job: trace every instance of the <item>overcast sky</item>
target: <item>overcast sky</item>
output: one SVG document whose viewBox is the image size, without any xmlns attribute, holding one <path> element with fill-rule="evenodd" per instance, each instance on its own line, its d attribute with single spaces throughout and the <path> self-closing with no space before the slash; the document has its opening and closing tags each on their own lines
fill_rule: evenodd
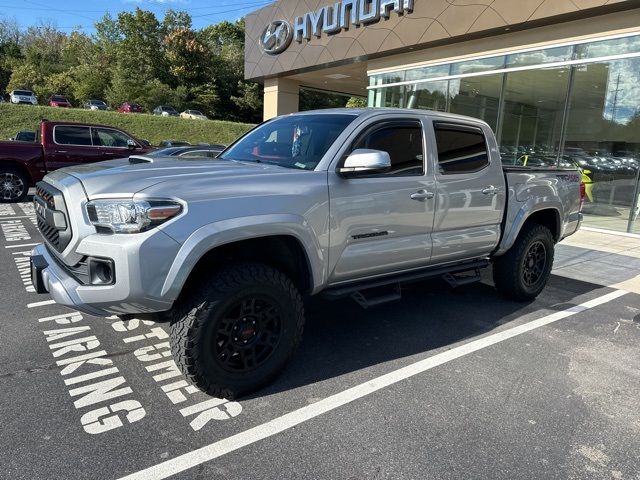
<svg viewBox="0 0 640 480">
<path fill-rule="evenodd" d="M 49 0 L 0 0 L 0 16 L 15 19 L 22 28 L 45 21 L 52 21 L 60 30 L 69 31 L 78 27 L 88 33 L 93 33 L 93 23 L 108 12 L 114 16 L 121 11 L 131 11 L 138 7 L 152 11 L 161 19 L 167 9 L 185 10 L 193 16 L 194 27 L 199 28 L 225 20 L 233 21 L 271 2 L 267 0 L 126 0 L 65 0 L 61 1 Z"/>
</svg>

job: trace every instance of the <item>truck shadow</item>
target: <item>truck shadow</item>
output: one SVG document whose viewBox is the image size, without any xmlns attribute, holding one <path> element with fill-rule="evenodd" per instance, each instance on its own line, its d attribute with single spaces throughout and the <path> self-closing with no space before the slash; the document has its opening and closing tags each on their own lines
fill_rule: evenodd
<svg viewBox="0 0 640 480">
<path fill-rule="evenodd" d="M 349 379 L 343 386 L 347 388 L 367 379 L 406 365 L 413 360 L 393 362 L 400 359 L 430 352 L 486 333 L 502 325 L 516 322 L 521 316 L 537 313 L 536 319 L 553 311 L 566 309 L 575 304 L 574 298 L 606 287 L 563 277 L 552 276 L 546 289 L 538 299 L 529 303 L 518 303 L 501 298 L 492 286 L 481 283 L 466 286 L 453 290 L 441 281 L 419 282 L 403 289 L 403 300 L 363 311 L 353 300 L 347 299 L 332 302 L 314 299 L 307 302 L 307 321 L 302 343 L 286 369 L 271 385 L 249 397 L 259 397 L 305 386 L 374 366 L 391 362 L 373 373 L 368 372 L 366 378 L 357 380 Z"/>
</svg>

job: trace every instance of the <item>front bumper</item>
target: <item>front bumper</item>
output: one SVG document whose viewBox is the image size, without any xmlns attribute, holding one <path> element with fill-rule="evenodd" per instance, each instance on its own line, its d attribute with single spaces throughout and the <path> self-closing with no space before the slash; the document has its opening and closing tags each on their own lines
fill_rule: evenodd
<svg viewBox="0 0 640 480">
<path fill-rule="evenodd" d="M 60 260 L 43 244 L 39 245 L 32 251 L 31 264 L 31 274 L 34 287 L 38 293 L 49 293 L 56 302 L 66 306 L 94 316 L 105 317 L 113 315 L 152 313 L 165 311 L 170 309 L 175 299 L 160 295 L 162 286 L 179 245 L 164 233 L 158 232 L 158 235 L 153 235 L 138 243 L 123 244 L 113 237 L 104 236 L 98 244 L 89 237 L 78 246 L 78 253 L 87 256 L 95 256 L 99 252 L 113 260 L 117 279 L 113 285 L 86 285 L 81 283 L 62 265 Z"/>
</svg>

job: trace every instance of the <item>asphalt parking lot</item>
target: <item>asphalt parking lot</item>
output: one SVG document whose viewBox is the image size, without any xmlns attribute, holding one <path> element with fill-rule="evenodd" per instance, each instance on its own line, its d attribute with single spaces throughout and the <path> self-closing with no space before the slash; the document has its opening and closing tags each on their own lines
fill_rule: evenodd
<svg viewBox="0 0 640 480">
<path fill-rule="evenodd" d="M 453 290 L 440 282 L 415 284 L 405 290 L 403 301 L 365 311 L 349 300 L 334 302 L 308 301 L 305 339 L 286 371 L 269 388 L 234 402 L 214 399 L 186 385 L 168 353 L 167 325 L 93 318 L 51 303 L 48 296 L 34 294 L 29 278 L 28 254 L 39 238 L 30 204 L 0 205 L 0 272 L 2 300 L 0 319 L 0 448 L 3 453 L 0 478 L 15 479 L 221 478 L 230 479 L 399 479 L 515 478 L 566 479 L 640 479 L 640 296 L 636 287 L 640 266 L 640 239 L 623 239 L 628 247 L 616 249 L 616 236 L 558 246 L 555 272 L 546 291 L 534 303 L 520 304 L 501 299 L 488 281 Z"/>
</svg>

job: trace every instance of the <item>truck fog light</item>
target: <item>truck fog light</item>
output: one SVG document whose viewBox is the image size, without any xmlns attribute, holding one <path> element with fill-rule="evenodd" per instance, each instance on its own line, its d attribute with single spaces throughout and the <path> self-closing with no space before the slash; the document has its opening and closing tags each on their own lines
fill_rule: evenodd
<svg viewBox="0 0 640 480">
<path fill-rule="evenodd" d="M 113 261 L 108 259 L 88 258 L 90 285 L 112 285 L 115 281 L 115 271 Z"/>
</svg>

